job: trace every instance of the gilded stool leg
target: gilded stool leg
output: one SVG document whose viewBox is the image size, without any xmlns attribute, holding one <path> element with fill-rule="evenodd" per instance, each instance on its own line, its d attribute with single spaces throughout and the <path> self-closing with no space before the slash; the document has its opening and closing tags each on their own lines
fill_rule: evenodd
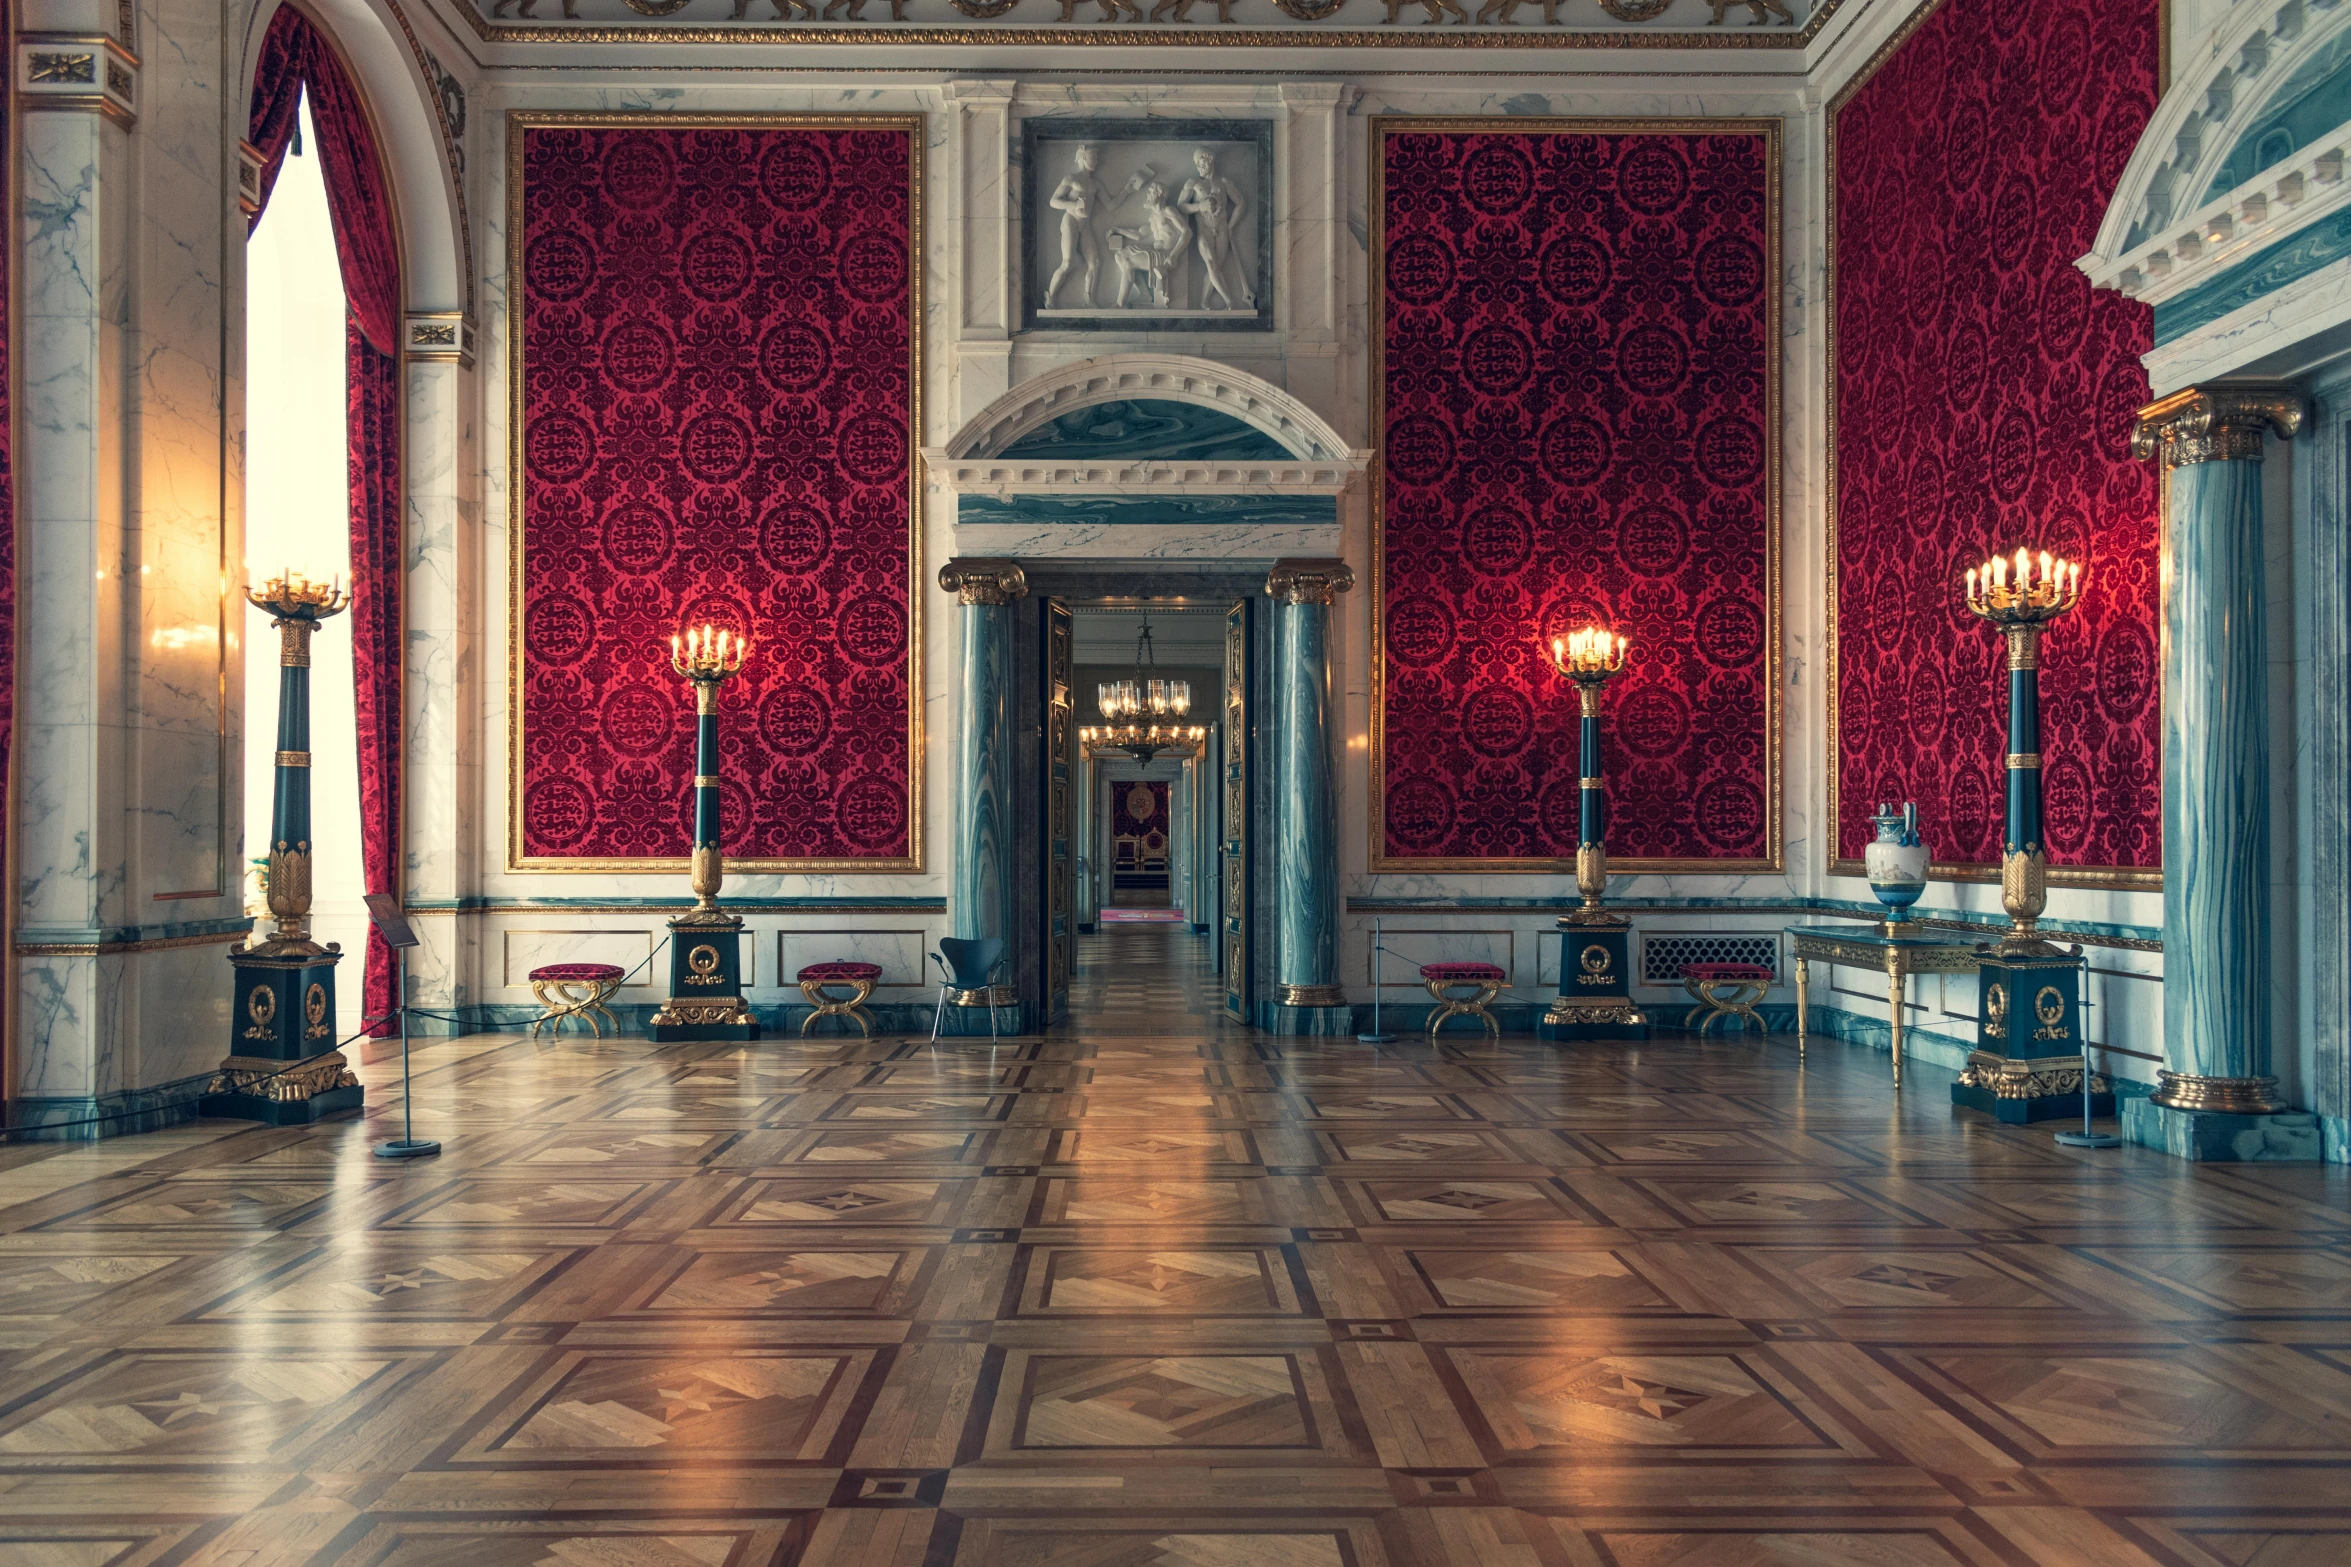
<svg viewBox="0 0 2351 1567">
<path fill-rule="evenodd" d="M 1453 1014 L 1454 1004 L 1441 981 L 1429 980 L 1424 983 L 1435 1004 L 1426 1027 L 1430 1045 L 1435 1046 L 1442 1023 Z"/>
<path fill-rule="evenodd" d="M 799 988 L 814 1010 L 802 1021 L 801 1036 L 806 1037 L 819 1019 L 828 1016 L 841 1016 L 855 1022 L 864 1038 L 872 1038 L 870 1023 L 862 1005 L 875 987 L 872 980 L 853 979 L 845 981 L 799 981 Z M 856 993 L 846 999 L 829 995 L 828 984 L 837 982 L 849 984 Z"/>
<path fill-rule="evenodd" d="M 1500 984 L 1492 981 L 1482 981 L 1480 985 L 1480 993 L 1471 1004 L 1471 1008 L 1482 1021 L 1488 1034 L 1498 1041 L 1500 1032 L 1498 1022 L 1490 1010 L 1490 1005 L 1502 988 Z"/>
<path fill-rule="evenodd" d="M 604 1004 L 618 989 L 618 981 L 606 982 L 599 981 L 593 984 L 594 993 L 587 1004 L 587 1011 L 596 1016 L 601 1016 L 604 1020 L 613 1024 L 616 1038 L 620 1035 L 620 1026 L 617 1018 Z"/>
<path fill-rule="evenodd" d="M 1685 990 L 1697 1004 L 1692 1006 L 1686 1014 L 1683 1027 L 1687 1030 L 1694 1028 L 1702 1034 L 1704 1030 L 1704 1020 L 1710 1014 L 1705 1004 L 1707 1000 L 1701 982 L 1685 973 L 1683 980 Z"/>
<path fill-rule="evenodd" d="M 558 1018 L 560 1014 L 556 1010 L 556 1002 L 547 994 L 548 988 L 546 982 L 534 980 L 530 982 L 535 998 L 541 1007 L 541 1014 L 533 1021 L 529 1037 L 535 1042 L 540 1036 L 541 1031 L 549 1022 Z"/>
</svg>

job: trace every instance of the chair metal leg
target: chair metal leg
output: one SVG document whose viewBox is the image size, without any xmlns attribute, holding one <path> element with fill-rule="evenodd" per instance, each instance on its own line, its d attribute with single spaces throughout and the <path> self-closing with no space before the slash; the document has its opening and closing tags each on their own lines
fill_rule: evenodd
<svg viewBox="0 0 2351 1567">
<path fill-rule="evenodd" d="M 943 983 L 941 990 L 938 1005 L 935 1011 L 933 1031 L 928 1043 L 934 1047 L 939 1041 L 948 994 L 948 987 Z"/>
<path fill-rule="evenodd" d="M 996 1009 L 993 1003 L 993 983 L 987 987 L 985 998 L 990 1025 L 992 1047 L 998 1042 L 998 1031 Z"/>
</svg>

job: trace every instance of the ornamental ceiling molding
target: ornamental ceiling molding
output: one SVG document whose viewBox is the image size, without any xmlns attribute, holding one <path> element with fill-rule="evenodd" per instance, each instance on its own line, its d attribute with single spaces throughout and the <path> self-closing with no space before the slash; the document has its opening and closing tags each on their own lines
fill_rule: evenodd
<svg viewBox="0 0 2351 1567">
<path fill-rule="evenodd" d="M 1677 0 L 1595 0 L 1619 26 L 1581 29 L 1555 21 L 1560 0 L 1484 0 L 1473 17 L 1457 0 L 1354 0 L 1367 13 L 1385 4 L 1386 20 L 1372 29 L 1326 26 L 1348 0 L 1245 0 L 1252 6 L 1270 3 L 1289 24 L 1266 28 L 1217 24 L 1205 10 L 1199 24 L 1152 26 L 1132 0 L 1092 0 L 1103 15 L 1093 26 L 1071 25 L 1079 0 L 1063 0 L 1055 26 L 1030 26 L 1003 20 L 1021 0 L 946 0 L 956 11 L 979 22 L 938 25 L 919 22 L 865 23 L 864 0 L 853 0 L 842 22 L 822 22 L 806 0 L 736 0 L 732 26 L 669 20 L 694 0 L 622 0 L 643 22 L 619 17 L 618 24 L 576 17 L 577 0 L 561 0 L 565 18 L 540 20 L 530 14 L 542 0 L 504 0 L 498 11 L 519 10 L 518 23 L 484 16 L 473 0 L 457 0 L 453 7 L 484 44 L 612 44 L 820 46 L 870 45 L 1181 48 L 1592 49 L 1805 50 L 1850 0 L 1818 0 L 1800 23 L 1787 10 L 1794 0 L 1678 0 L 1693 15 L 1702 5 L 1712 12 L 1710 21 L 1690 26 L 1654 26 Z M 1196 0 L 1160 0 L 1149 14 L 1153 22 L 1173 11 L 1178 22 L 1188 22 Z M 761 24 L 744 16 L 752 3 L 773 4 L 776 21 Z M 1545 19 L 1541 25 L 1521 25 L 1514 14 L 1524 6 L 1540 6 Z M 1407 27 L 1398 20 L 1406 9 L 1423 12 L 1421 25 Z M 1745 10 L 1751 20 L 1734 24 L 1730 14 Z M 829 0 L 827 15 L 840 10 L 841 0 Z M 1029 0 L 1040 12 L 1054 0 Z M 713 13 L 724 0 L 703 0 Z M 928 9 L 942 0 L 914 0 Z"/>
<path fill-rule="evenodd" d="M 2174 78 L 2128 162 L 2090 252 L 2075 263 L 2095 284 L 2156 305 L 2178 296 L 2242 260 L 2351 203 L 2351 183 L 2344 179 L 2344 156 L 2351 151 L 2351 122 L 2338 127 L 2220 196 L 2191 206 L 2220 173 L 2244 135 L 2272 109 L 2275 91 L 2305 62 L 2335 44 L 2351 26 L 2351 7 L 2340 0 L 2239 0 L 2190 62 L 2175 62 Z"/>
<path fill-rule="evenodd" d="M 923 449 L 931 476 L 962 494 L 1066 494 L 1077 486 L 1096 494 L 1159 494 L 1340 495 L 1368 472 L 1371 451 L 1352 447 L 1311 408 L 1281 388 L 1240 370 L 1189 355 L 1140 352 L 1099 356 L 1060 367 L 1013 387 L 964 424 L 944 446 Z M 1303 457 L 1290 462 L 1249 459 L 1150 459 L 1062 462 L 997 456 L 1049 422 L 1092 405 L 1133 399 L 1163 399 L 1211 409 L 1235 418 Z"/>
</svg>

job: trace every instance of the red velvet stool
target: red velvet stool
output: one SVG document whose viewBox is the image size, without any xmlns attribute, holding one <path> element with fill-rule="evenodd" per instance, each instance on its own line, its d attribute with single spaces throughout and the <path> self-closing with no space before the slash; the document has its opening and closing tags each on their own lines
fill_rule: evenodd
<svg viewBox="0 0 2351 1567">
<path fill-rule="evenodd" d="M 1440 1005 L 1431 1012 L 1427 1027 L 1432 1045 L 1443 1022 L 1455 1016 L 1476 1017 L 1489 1033 L 1499 1039 L 1499 1024 L 1487 1008 L 1503 987 L 1506 976 L 1502 967 L 1480 962 L 1447 962 L 1421 965 L 1418 973 L 1433 999 Z M 1457 996 L 1449 992 L 1474 989 L 1475 995 Z"/>
<path fill-rule="evenodd" d="M 1684 1028 L 1695 1027 L 1699 1033 L 1718 1020 L 1734 1017 L 1752 1023 L 1758 1031 L 1769 1032 L 1755 1005 L 1767 992 L 1774 973 L 1768 966 L 1742 963 L 1702 963 L 1682 965 L 1681 974 L 1686 990 L 1698 1004 L 1685 1017 Z"/>
<path fill-rule="evenodd" d="M 537 1038 L 542 1028 L 552 1025 L 558 1037 L 564 1020 L 585 1019 L 595 1037 L 602 1038 L 598 1018 L 614 1023 L 616 1036 L 620 1033 L 617 1020 L 603 1005 L 624 978 L 624 970 L 614 965 L 587 963 L 543 965 L 528 972 L 528 981 L 544 1012 L 532 1025 L 531 1038 Z"/>
<path fill-rule="evenodd" d="M 803 966 L 796 975 L 799 988 L 814 1009 L 804 1021 L 800 1032 L 805 1037 L 821 1017 L 841 1016 L 856 1022 L 865 1038 L 871 1038 L 870 1015 L 862 1007 L 883 972 L 878 964 L 853 961 L 834 961 Z M 845 984 L 853 992 L 847 997 L 834 997 L 826 987 Z"/>
</svg>

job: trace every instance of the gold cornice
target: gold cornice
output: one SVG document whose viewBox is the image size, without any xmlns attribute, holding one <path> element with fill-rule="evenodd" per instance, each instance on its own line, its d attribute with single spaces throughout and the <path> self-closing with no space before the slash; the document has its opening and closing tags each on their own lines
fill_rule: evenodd
<svg viewBox="0 0 2351 1567">
<path fill-rule="evenodd" d="M 1771 117 L 1702 119 L 1509 116 L 1380 116 L 1370 120 L 1367 250 L 1371 257 L 1368 312 L 1369 428 L 1374 447 L 1370 488 L 1372 551 L 1370 614 L 1369 867 L 1371 871 L 1571 876 L 1573 856 L 1532 859 L 1389 857 L 1384 847 L 1384 509 L 1384 268 L 1375 262 L 1383 254 L 1384 194 L 1382 147 L 1388 134 L 1431 131 L 1590 134 L 1760 135 L 1766 143 L 1766 277 L 1775 281 L 1767 288 L 1765 432 L 1765 683 L 1769 705 L 1764 735 L 1766 850 L 1762 856 L 1701 860 L 1659 857 L 1611 857 L 1616 874 L 1739 874 L 1785 870 L 1783 621 L 1782 546 L 1783 382 L 1787 355 L 1782 326 L 1783 180 L 1782 119 Z M 1823 0 L 1822 19 L 1834 8 L 1834 0 Z"/>
<path fill-rule="evenodd" d="M 2307 404 L 2297 388 L 2286 382 L 2220 383 L 2180 390 L 2138 410 L 2132 437 L 2132 455 L 2141 460 L 2159 457 L 2165 470 L 2215 461 L 2262 461 L 2265 434 L 2274 433 L 2280 440 L 2290 440 L 2301 430 Z"/>
<path fill-rule="evenodd" d="M 1252 28 L 1208 25 L 1185 27 L 894 25 L 709 26 L 699 25 L 564 26 L 555 21 L 532 25 L 498 24 L 483 18 L 470 0 L 457 0 L 455 8 L 482 44 L 542 47 L 567 44 L 758 45 L 794 47 L 880 45 L 1178 48 L 1585 50 L 1803 50 L 1811 45 L 1847 0 L 1821 0 L 1802 26 L 1793 28 L 1590 29 L 1508 28 L 1444 30 L 1433 28 Z"/>
<path fill-rule="evenodd" d="M 507 225 L 506 326 L 508 526 L 507 659 L 509 680 L 507 871 L 521 873 L 592 874 L 678 873 L 690 870 L 690 856 L 613 858 L 524 856 L 522 832 L 522 727 L 521 588 L 524 567 L 522 402 L 524 389 L 523 344 L 522 134 L 530 128 L 657 126 L 768 128 L 902 129 L 909 137 L 909 247 L 908 520 L 907 789 L 909 853 L 891 858 L 728 858 L 736 874 L 880 874 L 924 871 L 925 815 L 922 658 L 925 600 L 923 590 L 924 472 L 920 449 L 923 424 L 925 277 L 924 233 L 926 117 L 920 113 L 508 111 L 505 115 Z"/>
</svg>

